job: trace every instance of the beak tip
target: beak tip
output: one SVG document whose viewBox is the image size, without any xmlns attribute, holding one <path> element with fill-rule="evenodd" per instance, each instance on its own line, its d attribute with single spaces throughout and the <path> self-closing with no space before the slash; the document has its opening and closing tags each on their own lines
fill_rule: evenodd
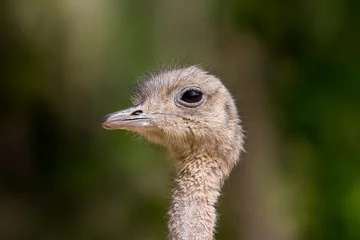
<svg viewBox="0 0 360 240">
<path fill-rule="evenodd" d="M 105 129 L 108 130 L 112 129 L 111 128 L 106 121 L 102 121 L 104 122 L 101 122 L 101 126 Z"/>
<path fill-rule="evenodd" d="M 112 114 L 107 114 L 109 115 L 104 116 L 101 121 L 101 124 L 104 125 L 104 123 L 108 120 L 111 115 Z"/>
</svg>

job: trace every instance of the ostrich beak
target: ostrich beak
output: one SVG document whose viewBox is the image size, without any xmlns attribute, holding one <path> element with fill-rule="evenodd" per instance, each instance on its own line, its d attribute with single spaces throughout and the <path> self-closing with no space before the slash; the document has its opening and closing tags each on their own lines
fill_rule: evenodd
<svg viewBox="0 0 360 240">
<path fill-rule="evenodd" d="M 116 112 L 106 115 L 102 120 L 101 124 L 105 129 L 112 130 L 118 129 L 131 130 L 135 130 L 141 128 L 146 128 L 153 127 L 152 120 L 158 117 L 156 115 L 148 114 L 143 113 L 143 112 L 138 104 L 137 106 L 132 107 Z"/>
</svg>

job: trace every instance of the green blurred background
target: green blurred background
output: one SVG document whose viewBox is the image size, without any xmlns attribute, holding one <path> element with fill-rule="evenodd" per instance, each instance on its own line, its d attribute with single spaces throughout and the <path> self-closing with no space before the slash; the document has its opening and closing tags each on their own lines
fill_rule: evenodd
<svg viewBox="0 0 360 240">
<path fill-rule="evenodd" d="M 0 2 L 1 99 L 0 141 L 0 240 L 33 239 L 94 239 L 137 239 L 141 240 L 166 239 L 166 212 L 169 202 L 171 182 L 171 162 L 166 152 L 122 131 L 104 131 L 99 124 L 105 114 L 130 106 L 130 88 L 138 77 L 163 63 L 178 62 L 188 64 L 201 63 L 209 70 L 221 78 L 235 96 L 247 135 L 246 153 L 226 184 L 219 204 L 220 218 L 216 239 L 262 240 L 289 239 L 360 239 L 360 149 L 357 145 L 360 141 L 360 1 L 350 0 L 261 1 L 257 0 L 185 0 L 181 1 L 167 0 L 74 0 L 52 1 L 5 0 Z"/>
</svg>

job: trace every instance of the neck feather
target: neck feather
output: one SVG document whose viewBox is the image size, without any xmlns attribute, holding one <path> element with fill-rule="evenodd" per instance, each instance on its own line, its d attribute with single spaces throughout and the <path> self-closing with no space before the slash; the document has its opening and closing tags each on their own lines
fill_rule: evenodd
<svg viewBox="0 0 360 240">
<path fill-rule="evenodd" d="M 178 164 L 175 181 L 175 186 L 173 191 L 171 207 L 169 213 L 169 232 L 171 240 L 188 240 L 192 239 L 213 240 L 216 223 L 216 211 L 215 207 L 224 181 L 230 172 L 232 167 L 229 166 L 224 159 L 214 157 L 210 158 L 208 154 L 194 154 L 190 156 L 176 160 Z"/>
</svg>

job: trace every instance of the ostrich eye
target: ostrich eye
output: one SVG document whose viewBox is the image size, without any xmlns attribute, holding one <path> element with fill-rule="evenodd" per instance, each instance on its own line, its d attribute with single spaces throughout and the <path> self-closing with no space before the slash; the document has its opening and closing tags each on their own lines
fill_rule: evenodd
<svg viewBox="0 0 360 240">
<path fill-rule="evenodd" d="M 202 96 L 203 96 L 202 92 L 195 90 L 189 90 L 185 92 L 184 92 L 181 98 L 182 101 L 189 103 L 196 103 L 202 100 Z"/>
<path fill-rule="evenodd" d="M 177 95 L 176 102 L 177 106 L 182 107 L 192 108 L 200 106 L 205 100 L 206 98 L 206 96 L 201 88 L 197 86 L 190 86 L 181 90 Z"/>
</svg>

